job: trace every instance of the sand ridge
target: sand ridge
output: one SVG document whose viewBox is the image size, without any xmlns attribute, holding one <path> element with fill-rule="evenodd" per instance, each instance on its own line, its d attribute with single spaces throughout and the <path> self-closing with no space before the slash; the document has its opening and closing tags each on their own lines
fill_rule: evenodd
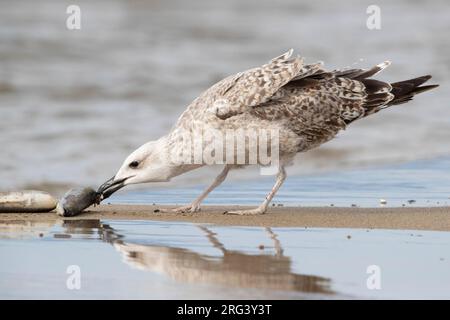
<svg viewBox="0 0 450 320">
<path fill-rule="evenodd" d="M 255 216 L 240 216 L 223 214 L 225 210 L 248 208 L 244 206 L 204 206 L 200 212 L 191 214 L 184 214 L 153 212 L 159 208 L 169 208 L 173 206 L 140 205 L 102 205 L 92 207 L 82 214 L 72 218 L 62 218 L 57 216 L 55 212 L 45 213 L 0 213 L 0 222 L 4 222 L 16 220 L 37 221 L 49 221 L 61 219 L 107 219 L 144 220 L 201 223 L 209 223 L 218 225 L 241 226 L 284 227 L 308 227 L 343 228 L 390 229 L 429 230 L 442 231 L 450 231 L 450 207 L 433 207 L 421 208 L 417 207 L 391 208 L 369 208 L 315 207 L 271 207 L 266 214 Z"/>
</svg>

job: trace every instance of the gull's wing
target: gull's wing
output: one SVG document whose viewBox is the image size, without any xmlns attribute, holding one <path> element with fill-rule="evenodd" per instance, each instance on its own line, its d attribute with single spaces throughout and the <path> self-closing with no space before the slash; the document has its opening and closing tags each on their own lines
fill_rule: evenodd
<svg viewBox="0 0 450 320">
<path fill-rule="evenodd" d="M 293 51 L 292 49 L 287 52 L 273 59 L 268 63 L 264 65 L 238 74 L 228 79 L 227 86 L 221 88 L 221 98 L 217 99 L 212 105 L 210 111 L 214 112 L 220 119 L 226 119 L 232 116 L 248 111 L 253 107 L 260 105 L 270 100 L 279 90 L 282 87 L 292 80 L 299 79 L 315 73 L 321 68 L 321 63 L 309 65 L 305 65 L 300 57 L 291 58 Z"/>
<path fill-rule="evenodd" d="M 390 64 L 386 63 L 375 66 L 369 70 L 354 70 L 326 72 L 321 70 L 311 75 L 301 78 L 295 78 L 277 91 L 273 98 L 253 108 L 250 112 L 259 118 L 271 121 L 283 121 L 286 127 L 304 138 L 308 148 L 322 143 L 330 139 L 339 131 L 355 120 L 376 112 L 385 107 L 393 100 L 394 96 L 391 92 L 392 86 L 388 83 L 366 78 L 373 75 Z"/>
</svg>

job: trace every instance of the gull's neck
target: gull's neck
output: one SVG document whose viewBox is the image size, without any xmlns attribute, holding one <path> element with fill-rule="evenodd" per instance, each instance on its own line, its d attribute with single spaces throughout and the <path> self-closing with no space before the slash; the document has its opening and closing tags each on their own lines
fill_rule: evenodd
<svg viewBox="0 0 450 320">
<path fill-rule="evenodd" d="M 166 163 L 168 168 L 170 172 L 169 179 L 201 167 L 205 164 L 200 164 L 186 163 L 175 161 L 171 157 L 178 152 L 182 151 L 183 143 L 179 140 L 179 136 L 178 136 L 172 132 L 162 137 L 157 140 L 157 144 L 156 148 L 161 155 L 161 160 Z"/>
</svg>

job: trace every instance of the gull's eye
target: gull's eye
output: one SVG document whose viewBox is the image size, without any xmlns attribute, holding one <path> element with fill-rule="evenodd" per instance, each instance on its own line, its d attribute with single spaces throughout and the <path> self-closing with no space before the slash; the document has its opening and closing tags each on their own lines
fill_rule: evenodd
<svg viewBox="0 0 450 320">
<path fill-rule="evenodd" d="M 137 168 L 139 166 L 139 162 L 138 161 L 134 161 L 130 163 L 129 166 L 131 168 Z"/>
</svg>

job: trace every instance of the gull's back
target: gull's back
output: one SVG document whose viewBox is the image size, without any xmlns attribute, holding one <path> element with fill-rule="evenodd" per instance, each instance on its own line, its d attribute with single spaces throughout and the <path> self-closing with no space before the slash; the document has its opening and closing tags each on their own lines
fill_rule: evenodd
<svg viewBox="0 0 450 320">
<path fill-rule="evenodd" d="M 212 128 L 221 130 L 234 129 L 256 129 L 260 128 L 280 130 L 280 151 L 289 153 L 306 151 L 334 138 L 338 132 L 354 121 L 379 111 L 389 106 L 407 102 L 416 94 L 435 88 L 437 85 L 421 86 L 432 76 L 424 76 L 391 84 L 370 78 L 391 64 L 386 62 L 367 70 L 357 69 L 328 71 L 324 70 L 321 63 L 305 64 L 300 57 L 291 58 L 292 50 L 271 60 L 268 64 L 227 77 L 210 88 L 192 102 L 179 119 L 175 128 L 194 131 L 198 128 Z"/>
</svg>

